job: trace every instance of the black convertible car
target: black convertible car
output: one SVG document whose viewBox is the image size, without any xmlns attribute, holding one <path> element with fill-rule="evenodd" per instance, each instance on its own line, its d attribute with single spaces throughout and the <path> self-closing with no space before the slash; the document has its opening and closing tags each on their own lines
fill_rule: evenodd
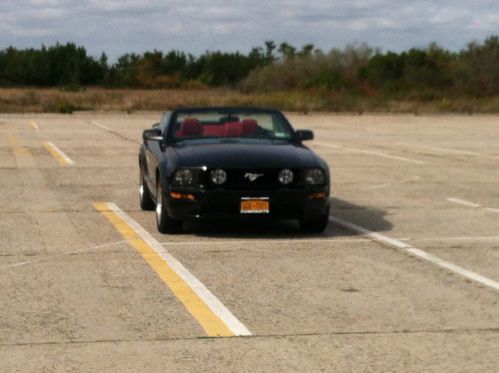
<svg viewBox="0 0 499 373">
<path fill-rule="evenodd" d="M 249 108 L 191 108 L 175 110 L 165 113 L 161 121 L 143 132 L 143 143 L 140 147 L 139 157 L 140 177 L 140 205 L 143 210 L 155 210 L 158 230 L 163 233 L 178 233 L 182 231 L 183 221 L 188 219 L 247 218 L 298 219 L 302 230 L 306 232 L 321 232 L 326 228 L 329 218 L 330 175 L 327 164 L 301 142 L 313 139 L 313 132 L 308 130 L 294 130 L 283 114 L 276 110 Z"/>
</svg>

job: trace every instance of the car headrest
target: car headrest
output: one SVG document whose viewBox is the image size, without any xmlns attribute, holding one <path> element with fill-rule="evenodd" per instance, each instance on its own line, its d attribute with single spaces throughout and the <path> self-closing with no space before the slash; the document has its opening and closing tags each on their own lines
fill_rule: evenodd
<svg viewBox="0 0 499 373">
<path fill-rule="evenodd" d="M 182 123 L 179 132 L 179 136 L 200 136 L 202 133 L 202 126 L 198 119 L 194 118 L 186 118 Z"/>
<path fill-rule="evenodd" d="M 258 125 L 256 120 L 252 119 L 244 119 L 241 123 L 241 136 L 250 135 L 255 133 L 257 129 Z"/>
</svg>

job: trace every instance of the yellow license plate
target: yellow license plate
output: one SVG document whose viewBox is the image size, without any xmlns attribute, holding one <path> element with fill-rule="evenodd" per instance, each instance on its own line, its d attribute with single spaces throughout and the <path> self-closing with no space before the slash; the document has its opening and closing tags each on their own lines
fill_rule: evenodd
<svg viewBox="0 0 499 373">
<path fill-rule="evenodd" d="M 269 199 L 265 197 L 259 198 L 242 198 L 241 203 L 241 208 L 240 210 L 242 214 L 269 214 Z"/>
</svg>

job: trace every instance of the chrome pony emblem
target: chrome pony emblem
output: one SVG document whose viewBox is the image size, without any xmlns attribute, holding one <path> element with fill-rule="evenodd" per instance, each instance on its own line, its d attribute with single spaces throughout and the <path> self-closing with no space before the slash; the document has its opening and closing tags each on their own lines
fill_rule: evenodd
<svg viewBox="0 0 499 373">
<path fill-rule="evenodd" d="M 264 176 L 264 174 L 248 173 L 247 172 L 244 176 L 244 177 L 249 179 L 252 183 L 253 182 L 258 178 L 262 176 Z"/>
</svg>

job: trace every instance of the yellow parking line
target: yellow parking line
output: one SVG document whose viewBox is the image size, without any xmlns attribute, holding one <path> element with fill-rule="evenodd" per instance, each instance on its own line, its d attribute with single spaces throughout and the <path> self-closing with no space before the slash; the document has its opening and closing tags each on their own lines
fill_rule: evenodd
<svg viewBox="0 0 499 373">
<path fill-rule="evenodd" d="M 29 149 L 21 145 L 15 135 L 11 133 L 7 133 L 8 140 L 11 147 L 16 160 L 17 166 L 18 168 L 35 167 L 36 163 Z"/>
<path fill-rule="evenodd" d="M 18 155 L 31 156 L 30 150 L 26 148 L 19 144 L 19 143 L 16 136 L 12 134 L 9 133 L 8 136 L 9 142 L 15 154 Z"/>
<path fill-rule="evenodd" d="M 34 121 L 32 121 L 29 123 L 31 128 L 38 132 L 39 132 L 39 127 L 37 123 Z"/>
<path fill-rule="evenodd" d="M 170 254 L 159 251 L 160 244 L 115 205 L 110 203 L 94 203 L 94 207 L 104 215 L 114 226 L 118 231 L 141 255 L 162 280 L 171 290 L 177 298 L 199 323 L 209 336 L 219 336 L 252 335 L 204 286 L 177 261 Z"/>
<path fill-rule="evenodd" d="M 48 152 L 56 159 L 61 166 L 65 166 L 74 165 L 74 161 L 73 161 L 57 147 L 52 143 L 48 142 L 43 145 Z"/>
</svg>

